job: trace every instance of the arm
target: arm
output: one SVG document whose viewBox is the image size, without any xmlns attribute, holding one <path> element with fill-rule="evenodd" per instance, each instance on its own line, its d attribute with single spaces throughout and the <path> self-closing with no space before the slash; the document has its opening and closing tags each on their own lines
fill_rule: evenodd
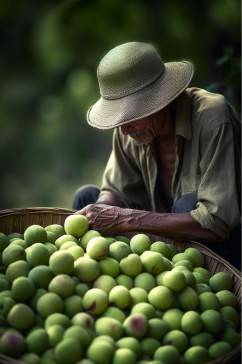
<svg viewBox="0 0 242 364">
<path fill-rule="evenodd" d="M 202 228 L 200 224 L 193 219 L 189 213 L 164 213 L 142 212 L 134 210 L 134 216 L 129 219 L 127 226 L 128 231 L 133 231 L 146 232 L 174 239 L 181 240 L 193 240 L 200 241 L 221 242 L 224 240 L 216 235 L 214 233 L 207 229 Z"/>
<path fill-rule="evenodd" d="M 200 163 L 201 179 L 197 194 L 198 201 L 194 210 L 190 211 L 191 217 L 200 224 L 203 228 L 208 230 L 221 237 L 222 241 L 228 238 L 230 231 L 240 223 L 240 209 L 238 176 L 238 172 L 240 168 L 240 155 L 236 151 L 235 146 L 237 137 L 234 133 L 231 123 L 225 122 L 220 125 L 214 126 L 212 130 L 204 130 L 203 142 L 201 144 L 201 158 Z"/>
<path fill-rule="evenodd" d="M 201 227 L 201 225 L 193 219 L 189 213 L 156 213 L 112 206 L 92 204 L 77 212 L 86 215 L 92 228 L 100 231 L 105 235 L 109 235 L 128 232 L 145 232 L 179 240 L 189 240 L 193 239 L 197 241 L 204 241 L 219 242 L 223 241 L 222 239 L 210 231 Z"/>
</svg>

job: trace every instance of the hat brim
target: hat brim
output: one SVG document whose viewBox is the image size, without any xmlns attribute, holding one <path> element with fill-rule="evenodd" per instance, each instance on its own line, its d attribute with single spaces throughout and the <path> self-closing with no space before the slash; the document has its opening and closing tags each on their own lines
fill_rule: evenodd
<svg viewBox="0 0 242 364">
<path fill-rule="evenodd" d="M 193 76 L 194 70 L 193 64 L 185 60 L 180 62 L 171 62 L 165 63 L 165 72 L 156 80 L 149 85 L 138 91 L 127 96 L 115 99 L 106 99 L 102 97 L 93 105 L 89 109 L 87 113 L 87 121 L 90 126 L 100 129 L 112 129 L 122 125 L 148 116 L 164 108 L 176 98 L 181 92 L 187 88 Z"/>
</svg>

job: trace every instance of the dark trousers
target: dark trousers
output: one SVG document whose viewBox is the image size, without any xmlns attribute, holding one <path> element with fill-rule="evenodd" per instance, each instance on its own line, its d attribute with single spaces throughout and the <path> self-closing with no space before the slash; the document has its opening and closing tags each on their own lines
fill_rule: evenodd
<svg viewBox="0 0 242 364">
<path fill-rule="evenodd" d="M 75 210 L 79 210 L 83 208 L 89 204 L 92 204 L 96 202 L 99 194 L 100 193 L 100 189 L 97 186 L 93 185 L 86 185 L 82 186 L 76 191 L 73 202 L 72 207 Z"/>
<path fill-rule="evenodd" d="M 216 253 L 223 257 L 239 270 L 241 270 L 241 228 L 240 226 L 231 232 L 229 239 L 222 243 L 209 243 L 205 244 L 212 250 Z M 89 204 L 95 203 L 98 197 L 100 190 L 97 186 L 93 185 L 84 185 L 78 189 L 75 195 L 73 203 L 72 209 L 79 210 Z M 181 198 L 174 202 L 171 212 L 176 213 L 188 212 L 195 208 L 197 201 L 197 197 L 196 193 L 188 193 Z"/>
<path fill-rule="evenodd" d="M 72 208 L 76 210 L 79 210 L 89 204 L 95 203 L 97 199 L 100 192 L 100 190 L 97 186 L 93 185 L 84 185 L 79 188 L 76 192 L 73 203 Z M 188 212 L 192 210 L 196 205 L 197 199 L 197 197 L 195 193 L 190 193 L 183 196 L 183 197 L 179 199 L 173 204 L 171 213 L 172 212 L 177 212 L 175 213 L 184 212 Z"/>
</svg>

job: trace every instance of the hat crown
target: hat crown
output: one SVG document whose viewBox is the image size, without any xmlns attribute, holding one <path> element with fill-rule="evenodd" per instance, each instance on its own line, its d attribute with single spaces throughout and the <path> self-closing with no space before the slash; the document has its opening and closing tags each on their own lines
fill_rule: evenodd
<svg viewBox="0 0 242 364">
<path fill-rule="evenodd" d="M 150 84 L 163 74 L 165 67 L 164 63 L 155 48 L 150 44 L 139 42 L 130 42 L 118 46 L 109 51 L 102 59 L 99 64 L 97 71 L 97 74 L 101 96 L 108 99 L 114 99 L 126 96 L 135 92 Z"/>
</svg>

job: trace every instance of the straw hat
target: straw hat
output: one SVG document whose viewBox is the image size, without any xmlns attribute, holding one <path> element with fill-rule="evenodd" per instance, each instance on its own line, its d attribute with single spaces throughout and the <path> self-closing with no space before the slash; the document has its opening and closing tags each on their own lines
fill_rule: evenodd
<svg viewBox="0 0 242 364">
<path fill-rule="evenodd" d="M 193 66 L 189 61 L 172 62 L 164 63 L 153 45 L 141 42 L 129 42 L 118 46 L 112 49 L 103 57 L 98 66 L 97 73 L 101 97 L 95 104 L 90 107 L 87 113 L 87 121 L 92 126 L 101 129 L 111 129 L 129 122 L 146 117 L 162 109 L 175 99 L 189 84 L 192 78 L 194 70 Z"/>
</svg>

